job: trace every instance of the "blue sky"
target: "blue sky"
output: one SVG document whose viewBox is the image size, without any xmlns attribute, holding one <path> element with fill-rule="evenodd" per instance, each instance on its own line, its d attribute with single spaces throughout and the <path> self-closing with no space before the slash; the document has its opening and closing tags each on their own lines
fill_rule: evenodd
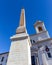
<svg viewBox="0 0 52 65">
<path fill-rule="evenodd" d="M 0 0 L 0 53 L 9 51 L 10 46 L 11 44 L 10 37 L 15 34 L 16 28 L 18 27 L 19 23 L 20 16 L 21 8 L 24 8 L 26 13 L 26 24 L 27 30 L 29 34 L 35 34 L 35 30 L 33 26 L 33 24 L 37 21 L 35 20 L 40 20 L 44 21 L 46 27 L 51 37 L 52 37 L 52 0 Z"/>
</svg>

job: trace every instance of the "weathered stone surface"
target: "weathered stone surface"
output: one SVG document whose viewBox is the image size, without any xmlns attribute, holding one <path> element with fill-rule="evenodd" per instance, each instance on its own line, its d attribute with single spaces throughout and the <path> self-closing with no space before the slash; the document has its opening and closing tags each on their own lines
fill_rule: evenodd
<svg viewBox="0 0 52 65">
<path fill-rule="evenodd" d="M 30 48 L 28 40 L 28 38 L 20 41 L 12 41 L 10 51 L 8 59 L 7 65 L 31 65 L 31 60 L 30 55 L 31 57 L 30 52 Z"/>
</svg>

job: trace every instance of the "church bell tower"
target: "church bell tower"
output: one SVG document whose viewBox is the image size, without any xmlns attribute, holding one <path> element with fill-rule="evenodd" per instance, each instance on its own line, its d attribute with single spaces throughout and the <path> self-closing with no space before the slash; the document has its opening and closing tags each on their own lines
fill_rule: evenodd
<svg viewBox="0 0 52 65">
<path fill-rule="evenodd" d="M 19 26 L 16 30 L 16 34 L 14 35 L 10 38 L 11 40 L 11 44 L 8 58 L 7 65 L 31 65 L 31 57 L 30 46 L 29 37 L 26 30 L 25 17 L 25 10 L 23 8 L 21 11 L 20 21 Z"/>
<path fill-rule="evenodd" d="M 43 22 L 39 20 L 40 21 L 37 21 L 34 25 L 34 26 L 36 30 L 37 35 L 39 35 L 38 38 L 39 41 L 44 40 L 50 38 L 48 31 L 47 31 L 45 26 L 44 23 L 45 22 Z"/>
</svg>

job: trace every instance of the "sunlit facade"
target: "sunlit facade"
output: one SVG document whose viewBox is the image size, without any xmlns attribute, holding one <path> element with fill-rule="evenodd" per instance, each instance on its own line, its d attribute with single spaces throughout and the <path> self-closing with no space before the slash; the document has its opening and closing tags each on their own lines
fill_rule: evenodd
<svg viewBox="0 0 52 65">
<path fill-rule="evenodd" d="M 11 41 L 10 51 L 5 53 L 0 54 L 0 65 L 13 65 L 11 64 L 16 65 L 25 65 L 23 64 L 28 65 L 52 65 L 52 38 L 50 38 L 48 31 L 47 31 L 45 26 L 44 23 L 45 22 L 40 21 L 36 21 L 36 23 L 34 25 L 35 31 L 36 29 L 36 34 L 28 35 L 26 28 L 25 19 L 25 12 L 23 8 L 21 12 L 20 22 L 19 26 L 16 31 L 16 34 L 11 37 L 12 43 Z"/>
</svg>

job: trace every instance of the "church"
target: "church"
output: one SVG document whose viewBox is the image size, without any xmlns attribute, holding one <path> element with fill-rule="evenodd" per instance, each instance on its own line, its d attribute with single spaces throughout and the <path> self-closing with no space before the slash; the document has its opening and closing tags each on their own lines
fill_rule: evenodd
<svg viewBox="0 0 52 65">
<path fill-rule="evenodd" d="M 45 25 L 43 24 L 45 23 L 39 20 L 40 21 L 36 21 L 36 23 L 34 25 L 35 31 L 36 29 L 36 34 L 29 35 L 27 32 L 26 25 L 25 14 L 25 10 L 23 9 L 22 8 L 21 13 L 19 25 L 19 27 L 17 27 L 16 32 L 16 34 L 10 37 L 11 41 L 11 44 L 9 52 L 1 53 L 0 56 L 0 65 L 52 65 L 52 38 L 50 38 L 48 31 L 47 32 Z"/>
</svg>

